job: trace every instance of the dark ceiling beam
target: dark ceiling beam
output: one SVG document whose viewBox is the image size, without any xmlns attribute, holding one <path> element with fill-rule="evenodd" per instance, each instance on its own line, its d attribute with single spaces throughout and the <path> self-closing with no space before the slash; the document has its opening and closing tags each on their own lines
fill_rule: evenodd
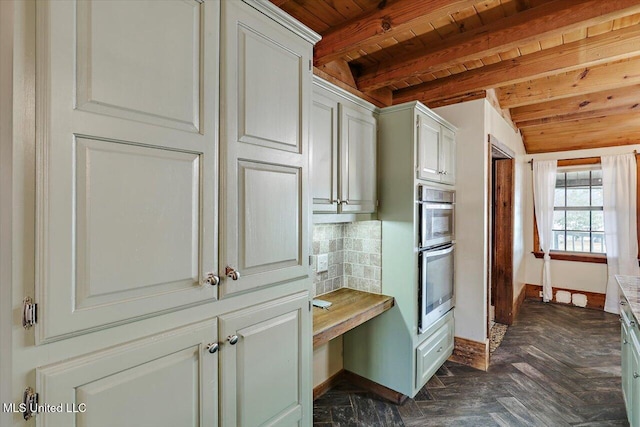
<svg viewBox="0 0 640 427">
<path fill-rule="evenodd" d="M 349 53 L 377 43 L 425 22 L 430 22 L 443 16 L 474 5 L 478 0 L 391 0 L 387 2 L 381 2 L 385 5 L 346 22 L 322 34 L 323 39 L 314 46 L 314 63 L 317 67 L 333 61 Z"/>
<path fill-rule="evenodd" d="M 427 103 L 461 94 L 523 82 L 585 67 L 589 67 L 638 55 L 640 43 L 640 26 L 636 25 L 530 54 L 503 61 L 407 88 L 394 91 L 394 104 L 415 100 L 420 100 Z"/>
<path fill-rule="evenodd" d="M 365 91 L 387 86 L 406 79 L 443 70 L 475 60 L 480 60 L 542 39 L 560 36 L 567 32 L 605 22 L 640 11 L 640 2 L 633 0 L 604 1 L 600 0 L 556 0 L 496 21 L 484 26 L 451 36 L 435 44 L 430 44 L 429 48 L 415 47 L 409 53 L 394 54 L 395 46 L 388 48 L 389 59 L 361 71 L 357 79 L 358 88 Z"/>
</svg>

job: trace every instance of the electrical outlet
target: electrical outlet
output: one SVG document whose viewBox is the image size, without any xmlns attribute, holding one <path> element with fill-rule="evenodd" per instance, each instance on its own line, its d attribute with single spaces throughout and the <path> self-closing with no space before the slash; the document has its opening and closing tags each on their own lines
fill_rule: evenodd
<svg viewBox="0 0 640 427">
<path fill-rule="evenodd" d="M 543 291 L 539 291 L 539 297 L 542 298 L 543 296 Z"/>
<path fill-rule="evenodd" d="M 328 254 L 321 254 L 317 256 L 317 273 L 319 273 L 328 271 Z"/>
</svg>

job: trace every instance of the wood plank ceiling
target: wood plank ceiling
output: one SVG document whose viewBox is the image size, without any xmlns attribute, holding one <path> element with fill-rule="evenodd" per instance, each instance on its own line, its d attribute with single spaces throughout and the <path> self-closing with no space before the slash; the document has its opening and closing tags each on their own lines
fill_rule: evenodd
<svg viewBox="0 0 640 427">
<path fill-rule="evenodd" d="M 315 73 L 380 106 L 385 106 L 416 100 L 433 107 L 487 97 L 522 133 L 527 153 L 536 153 L 640 143 L 640 0 L 285 0 L 270 0 L 275 4 L 323 36 L 314 51 Z"/>
</svg>

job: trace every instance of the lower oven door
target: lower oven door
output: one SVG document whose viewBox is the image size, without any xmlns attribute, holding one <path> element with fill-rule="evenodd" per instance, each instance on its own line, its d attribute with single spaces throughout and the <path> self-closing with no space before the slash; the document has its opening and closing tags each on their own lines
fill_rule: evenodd
<svg viewBox="0 0 640 427">
<path fill-rule="evenodd" d="M 454 306 L 454 244 L 452 243 L 447 245 L 419 252 L 420 279 L 419 288 L 420 288 L 419 303 L 420 312 L 419 319 L 419 332 L 422 333 L 431 325 Z"/>
</svg>

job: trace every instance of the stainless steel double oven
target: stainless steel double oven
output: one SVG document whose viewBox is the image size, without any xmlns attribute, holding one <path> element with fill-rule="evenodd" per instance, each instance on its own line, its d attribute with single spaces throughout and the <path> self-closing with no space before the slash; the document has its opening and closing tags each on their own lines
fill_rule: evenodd
<svg viewBox="0 0 640 427">
<path fill-rule="evenodd" d="M 424 332 L 428 327 L 453 307 L 455 303 L 454 290 L 454 253 L 455 249 L 454 232 L 455 192 L 419 185 L 417 201 L 419 208 L 419 246 L 418 250 L 419 262 L 419 306 L 418 327 L 420 333 Z"/>
</svg>

